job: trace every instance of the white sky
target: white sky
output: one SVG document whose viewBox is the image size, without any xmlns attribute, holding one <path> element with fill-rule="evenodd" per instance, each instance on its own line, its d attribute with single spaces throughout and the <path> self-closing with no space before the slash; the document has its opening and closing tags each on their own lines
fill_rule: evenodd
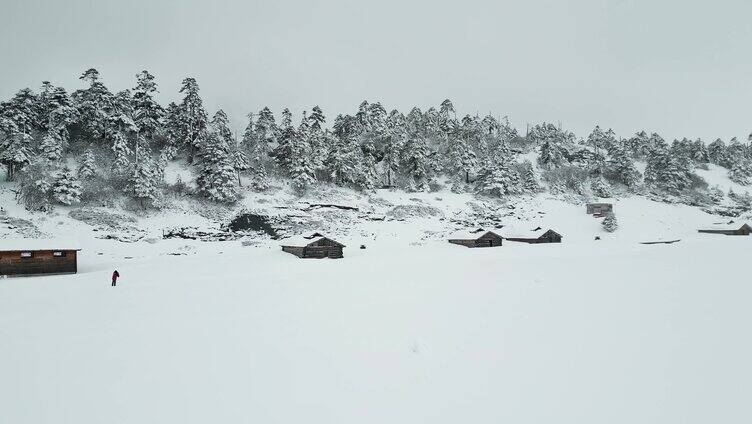
<svg viewBox="0 0 752 424">
<path fill-rule="evenodd" d="M 224 1 L 0 0 L 0 98 L 5 99 L 26 85 L 36 90 L 44 79 L 73 90 L 81 86 L 77 78 L 87 67 L 96 67 L 112 91 L 133 87 L 136 73 L 146 68 L 158 78 L 161 102 L 177 99 L 180 80 L 187 75 L 197 78 L 209 113 L 222 106 L 240 131 L 245 124 L 245 114 L 267 105 L 277 114 L 284 106 L 296 113 L 320 104 L 330 122 L 337 113 L 353 113 L 362 100 L 379 101 L 388 109 L 398 108 L 406 113 L 414 104 L 424 109 L 450 97 L 460 113 L 507 115 L 523 133 L 527 122 L 554 121 L 584 137 L 597 123 L 625 137 L 640 129 L 659 131 L 664 137 L 745 138 L 752 128 L 752 2 L 741 0 L 706 2 L 673 0 L 491 1 L 281 1 Z"/>
</svg>

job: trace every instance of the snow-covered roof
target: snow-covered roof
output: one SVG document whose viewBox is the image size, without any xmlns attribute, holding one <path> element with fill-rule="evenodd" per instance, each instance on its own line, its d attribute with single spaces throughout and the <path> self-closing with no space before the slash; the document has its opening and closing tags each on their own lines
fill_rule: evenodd
<svg viewBox="0 0 752 424">
<path fill-rule="evenodd" d="M 542 228 L 534 230 L 518 229 L 511 229 L 504 232 L 503 236 L 506 238 L 538 238 L 550 230 L 556 232 L 548 228 Z"/>
<path fill-rule="evenodd" d="M 460 230 L 452 232 L 448 236 L 449 239 L 468 239 L 472 240 L 477 239 L 481 237 L 490 232 L 500 236 L 500 230 L 494 229 L 490 230 L 482 229 L 476 229 L 474 230 Z"/>
<path fill-rule="evenodd" d="M 58 239 L 40 239 L 18 238 L 13 238 L 11 239 L 0 239 L 0 251 L 30 251 L 53 250 L 81 250 L 80 246 L 77 241 Z"/>
<path fill-rule="evenodd" d="M 733 222 L 735 223 L 715 224 L 714 224 L 707 226 L 707 229 L 716 230 L 738 230 L 744 227 L 745 226 L 749 227 L 749 224 L 748 224 L 744 222 Z"/>
<path fill-rule="evenodd" d="M 324 238 L 334 241 L 338 243 L 337 241 L 325 236 L 320 233 L 316 232 L 311 234 L 294 236 L 280 240 L 283 246 L 305 246 L 315 242 L 319 241 Z"/>
</svg>

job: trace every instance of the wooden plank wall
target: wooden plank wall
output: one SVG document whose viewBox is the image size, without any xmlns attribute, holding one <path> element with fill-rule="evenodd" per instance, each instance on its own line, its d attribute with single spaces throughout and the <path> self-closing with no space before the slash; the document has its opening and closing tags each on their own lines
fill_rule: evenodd
<svg viewBox="0 0 752 424">
<path fill-rule="evenodd" d="M 77 273 L 77 251 L 62 251 L 66 255 L 62 257 L 57 257 L 52 254 L 56 251 L 49 251 L 34 251 L 31 258 L 21 258 L 21 251 L 6 251 L 0 252 L 0 275 L 31 275 L 44 274 L 67 273 Z"/>
</svg>

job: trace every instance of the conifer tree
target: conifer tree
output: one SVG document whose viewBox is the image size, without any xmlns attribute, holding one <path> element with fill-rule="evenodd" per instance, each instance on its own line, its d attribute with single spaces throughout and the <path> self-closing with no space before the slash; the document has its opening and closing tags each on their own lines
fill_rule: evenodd
<svg viewBox="0 0 752 424">
<path fill-rule="evenodd" d="M 614 143 L 609 150 L 609 156 L 606 168 L 606 176 L 612 180 L 625 185 L 630 189 L 635 188 L 638 184 L 641 176 L 627 150 L 625 145 L 618 143 Z"/>
<path fill-rule="evenodd" d="M 297 134 L 292 124 L 292 114 L 286 107 L 282 113 L 282 117 L 281 128 L 278 142 L 278 146 L 274 150 L 273 155 L 278 166 L 283 175 L 291 176 L 291 170 L 293 165 L 292 161 L 293 157 L 293 146 L 296 141 Z"/>
<path fill-rule="evenodd" d="M 53 199 L 57 202 L 64 205 L 71 205 L 80 202 L 81 196 L 81 185 L 68 167 L 65 167 L 59 171 L 52 186 L 52 191 Z"/>
<path fill-rule="evenodd" d="M 81 157 L 79 166 L 78 171 L 78 180 L 84 181 L 93 179 L 96 175 L 96 157 L 92 148 L 88 148 L 85 153 Z"/>
<path fill-rule="evenodd" d="M 211 129 L 206 135 L 198 150 L 198 173 L 196 181 L 198 192 L 210 200 L 225 203 L 232 203 L 236 201 L 238 194 L 235 184 L 237 175 L 229 149 L 219 133 Z"/>
<path fill-rule="evenodd" d="M 645 173 L 644 179 L 647 186 L 667 191 L 672 194 L 678 194 L 688 188 L 691 183 L 691 174 L 687 166 L 687 164 L 676 158 L 664 147 L 654 151 L 649 158 Z"/>
<path fill-rule="evenodd" d="M 726 146 L 724 142 L 719 138 L 714 141 L 708 145 L 708 157 L 710 162 L 717 165 L 723 166 L 727 166 L 728 162 L 726 158 Z"/>
<path fill-rule="evenodd" d="M 390 188 L 393 184 L 394 175 L 398 172 L 400 166 L 401 154 L 406 140 L 405 123 L 405 118 L 399 111 L 393 110 L 386 119 L 385 126 L 385 137 L 383 140 L 382 166 L 386 177 L 386 183 Z"/>
<path fill-rule="evenodd" d="M 235 146 L 232 152 L 232 163 L 236 173 L 238 186 L 242 186 L 241 177 L 241 172 L 249 169 L 250 167 L 249 162 L 245 154 L 239 147 L 240 146 Z"/>
<path fill-rule="evenodd" d="M 181 111 L 181 124 L 182 129 L 181 134 L 181 146 L 188 149 L 188 162 L 192 163 L 196 151 L 202 143 L 207 131 L 208 119 L 202 100 L 199 94 L 199 88 L 195 78 L 184 78 L 180 92 L 185 96 L 179 106 Z"/>
<path fill-rule="evenodd" d="M 112 94 L 100 80 L 99 72 L 95 68 L 90 68 L 81 75 L 79 79 L 90 85 L 87 88 L 75 91 L 72 95 L 80 120 L 83 124 L 83 128 L 89 139 L 93 141 L 106 139 L 110 128 L 109 123 L 111 109 L 114 107 L 115 99 Z"/>
<path fill-rule="evenodd" d="M 507 195 L 521 194 L 523 191 L 520 176 L 509 164 L 501 162 L 489 163 L 481 169 L 477 182 L 477 192 L 484 194 L 499 197 Z"/>
<path fill-rule="evenodd" d="M 610 233 L 615 232 L 618 228 L 618 222 L 614 213 L 610 211 L 602 221 L 602 226 L 605 231 Z"/>
<path fill-rule="evenodd" d="M 133 173 L 130 180 L 130 191 L 134 199 L 138 201 L 141 207 L 145 209 L 148 205 L 156 200 L 160 191 L 161 174 L 157 168 L 157 166 L 147 149 L 140 149 L 135 160 Z"/>
<path fill-rule="evenodd" d="M 734 182 L 741 185 L 748 185 L 752 183 L 752 162 L 748 159 L 744 158 L 735 161 L 728 173 L 729 179 Z"/>
<path fill-rule="evenodd" d="M 112 171 L 116 174 L 124 175 L 130 166 L 130 157 L 133 153 L 128 144 L 126 136 L 121 132 L 118 131 L 113 134 L 113 143 L 111 148 L 114 156 L 114 161 L 112 167 Z"/>
<path fill-rule="evenodd" d="M 157 86 L 154 76 L 145 70 L 136 75 L 137 83 L 134 89 L 132 98 L 133 104 L 133 119 L 135 124 L 138 129 L 138 133 L 146 142 L 150 142 L 159 128 L 161 128 L 161 122 L 164 115 L 164 109 L 156 101 L 153 97 L 157 90 Z"/>
<path fill-rule="evenodd" d="M 58 133 L 53 130 L 47 133 L 42 139 L 39 145 L 40 152 L 45 159 L 52 162 L 58 162 L 62 158 L 63 152 L 63 144 Z"/>
<path fill-rule="evenodd" d="M 261 158 L 266 164 L 266 161 L 278 141 L 279 133 L 280 132 L 277 126 L 274 115 L 268 107 L 264 107 L 258 114 L 255 127 L 256 143 L 255 149 L 257 153 L 255 155 Z"/>
</svg>

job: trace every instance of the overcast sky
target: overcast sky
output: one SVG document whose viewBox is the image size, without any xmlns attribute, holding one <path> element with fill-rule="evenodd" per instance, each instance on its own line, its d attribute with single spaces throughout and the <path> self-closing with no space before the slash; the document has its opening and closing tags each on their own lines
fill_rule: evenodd
<svg viewBox="0 0 752 424">
<path fill-rule="evenodd" d="M 554 121 L 584 137 L 597 123 L 625 137 L 640 129 L 660 132 L 664 137 L 745 138 L 752 128 L 752 2 L 745 0 L 702 2 L 681 0 L 479 1 L 266 1 L 0 0 L 0 98 L 5 99 L 27 85 L 36 90 L 44 79 L 73 90 L 82 86 L 77 77 L 88 67 L 96 67 L 111 91 L 133 87 L 136 73 L 145 68 L 157 77 L 162 102 L 178 99 L 179 82 L 188 75 L 197 78 L 209 114 L 221 106 L 240 130 L 247 114 L 268 104 L 276 114 L 287 106 L 299 117 L 300 111 L 320 104 L 330 121 L 338 113 L 352 113 L 363 99 L 381 102 L 388 109 L 397 108 L 405 112 L 416 105 L 424 109 L 450 97 L 459 113 L 507 115 L 523 133 L 527 122 Z"/>
</svg>

